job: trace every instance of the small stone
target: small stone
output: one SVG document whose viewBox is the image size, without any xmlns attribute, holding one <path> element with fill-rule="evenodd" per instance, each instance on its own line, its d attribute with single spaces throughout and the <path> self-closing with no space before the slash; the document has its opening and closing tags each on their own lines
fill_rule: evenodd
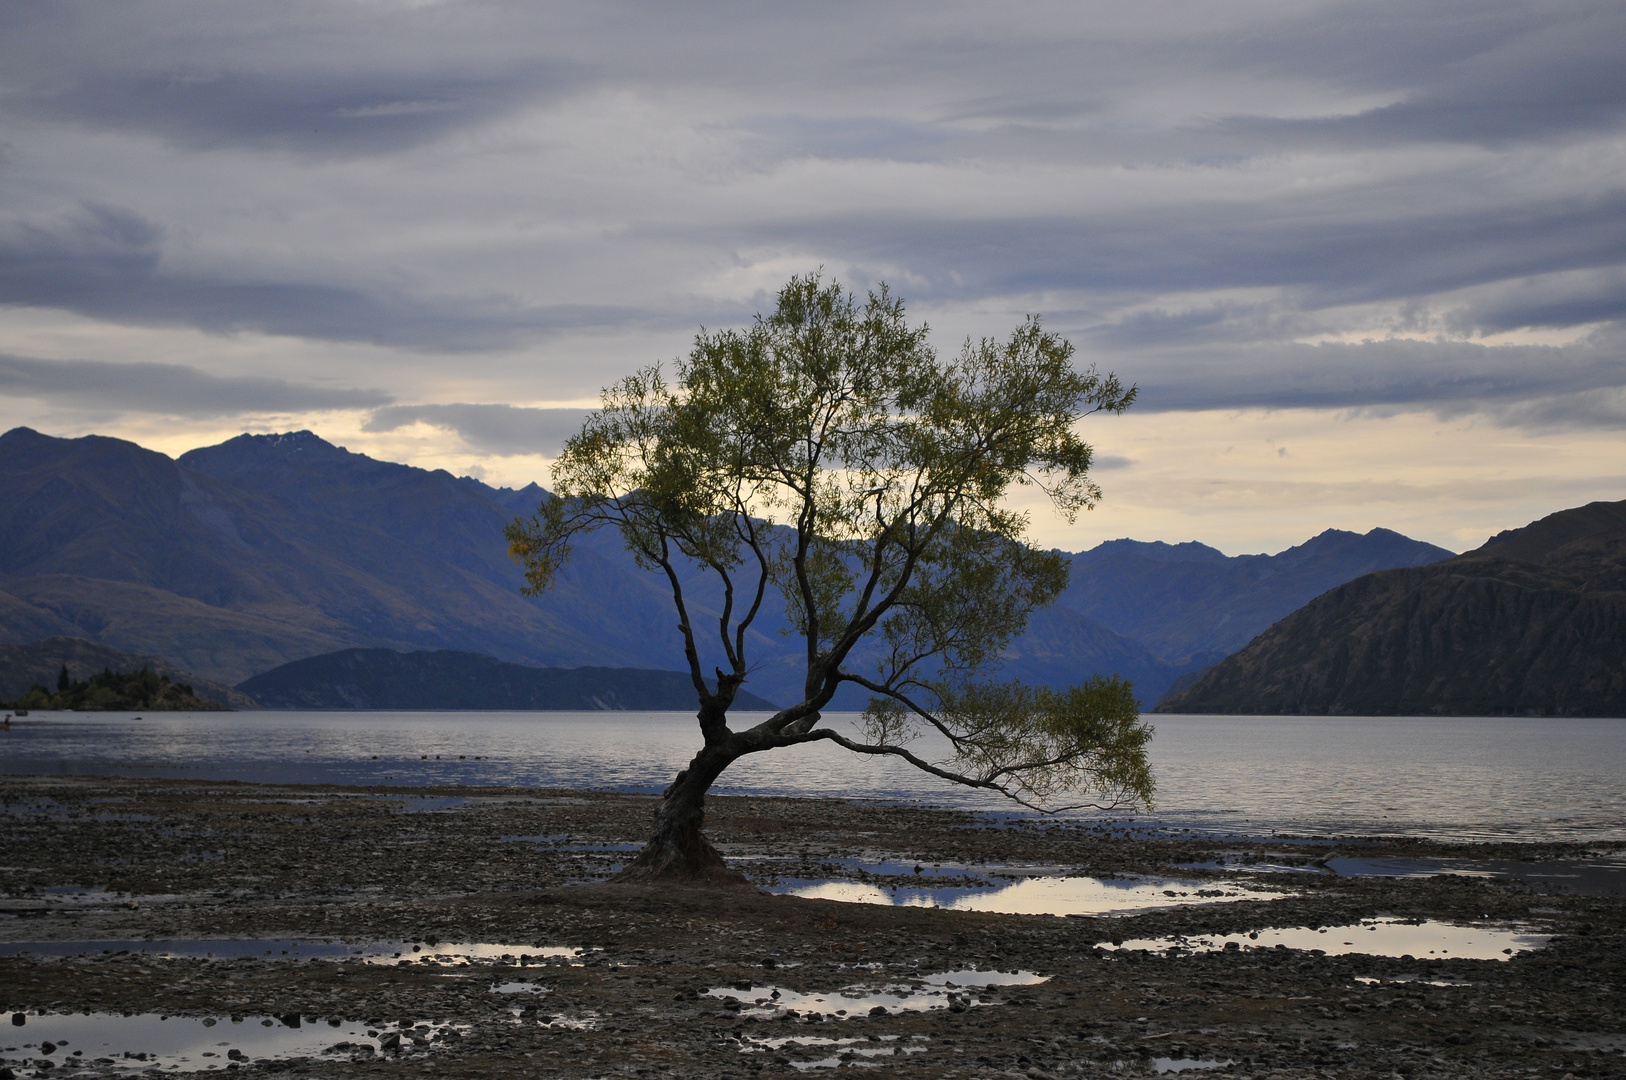
<svg viewBox="0 0 1626 1080">
<path fill-rule="evenodd" d="M 874 1016 L 883 1016 L 888 1015 L 889 1010 L 885 1007 L 880 1005 L 875 1005 L 869 1011 L 869 1015 Z"/>
<path fill-rule="evenodd" d="M 20 1027 L 26 1025 L 26 1014 L 22 1012 L 14 1012 L 11 1016 L 11 1025 Z"/>
</svg>

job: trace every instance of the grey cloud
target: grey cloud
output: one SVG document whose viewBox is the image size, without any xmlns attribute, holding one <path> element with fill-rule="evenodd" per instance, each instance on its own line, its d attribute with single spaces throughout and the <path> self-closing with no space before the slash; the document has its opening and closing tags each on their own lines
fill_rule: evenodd
<svg viewBox="0 0 1626 1080">
<path fill-rule="evenodd" d="M 1626 340 L 1602 337 L 1572 346 L 1486 346 L 1465 342 L 1398 339 L 1347 344 L 1257 346 L 1118 360 L 1119 372 L 1141 386 L 1135 409 L 1150 412 L 1222 408 L 1420 408 L 1451 415 L 1482 411 L 1530 426 L 1548 418 L 1565 426 L 1618 426 L 1626 415 L 1616 405 L 1588 406 L 1584 396 L 1601 394 L 1618 402 L 1626 387 Z"/>
<path fill-rule="evenodd" d="M 65 86 L 8 95 L 9 110 L 22 117 L 73 121 L 119 131 L 147 130 L 186 147 L 205 149 L 228 145 L 287 149 L 321 155 L 369 154 L 400 150 L 491 119 L 530 99 L 547 80 L 517 75 L 507 78 L 385 74 L 366 79 L 328 74 L 191 73 L 177 72 L 90 75 Z"/>
<path fill-rule="evenodd" d="M 566 439 L 580 431 L 588 412 L 582 409 L 517 407 L 504 404 L 453 403 L 449 404 L 393 405 L 376 409 L 363 429 L 370 432 L 389 432 L 419 421 L 454 431 L 472 448 L 498 455 L 557 454 Z"/>
<path fill-rule="evenodd" d="M 1626 264 L 1626 191 L 1608 191 L 1588 199 L 1532 200 L 1524 205 L 1440 210 L 1438 192 L 1396 186 L 1387 212 L 1324 193 L 1266 204 L 1219 207 L 1198 203 L 1141 212 L 955 223 L 952 230 L 927 217 L 801 221 L 762 229 L 809 244 L 819 241 L 854 260 L 919 268 L 913 296 L 933 299 L 1077 289 L 1109 294 L 1268 287 L 1289 288 L 1313 305 L 1350 304 L 1439 292 L 1538 274 Z"/>
<path fill-rule="evenodd" d="M 414 349 L 454 351 L 501 348 L 534 334 L 568 328 L 660 324 L 670 316 L 616 305 L 528 305 L 489 299 L 424 298 L 372 293 L 346 285 L 269 281 L 238 281 L 166 272 L 160 268 L 163 230 L 140 215 L 121 208 L 86 206 L 67 220 L 46 225 L 20 221 L 0 226 L 0 304 L 52 307 L 122 323 L 187 325 L 213 332 L 256 331 L 319 339 L 378 343 Z"/>
<path fill-rule="evenodd" d="M 1487 407 L 1481 403 L 1466 403 L 1456 411 L 1475 411 L 1472 406 L 1477 404 L 1495 420 L 1503 425 L 1541 431 L 1587 429 L 1626 429 L 1626 386 L 1519 401 L 1490 403 Z"/>
<path fill-rule="evenodd" d="M 760 136 L 771 145 L 777 156 L 804 156 L 834 159 L 879 158 L 894 160 L 930 160 L 943 145 L 964 140 L 959 133 L 943 126 L 875 116 L 843 117 L 822 117 L 799 115 L 755 117 L 737 125 Z"/>
<path fill-rule="evenodd" d="M 1590 2 L 1547 5 L 1434 4 L 1393 6 L 1366 4 L 1341 5 L 1304 15 L 1241 45 L 1268 67 L 1326 80 L 1329 76 L 1355 88 L 1395 91 L 1400 101 L 1353 115 L 1285 120 L 1238 116 L 1216 125 L 1259 150 L 1269 147 L 1324 145 L 1384 146 L 1423 141 L 1468 142 L 1496 146 L 1518 141 L 1547 142 L 1573 134 L 1614 129 L 1626 115 L 1626 71 L 1619 61 L 1619 41 L 1626 37 L 1626 11 L 1619 4 Z"/>
<path fill-rule="evenodd" d="M 155 363 L 113 363 L 85 360 L 45 360 L 0 354 L 0 391 L 8 396 L 54 402 L 78 408 L 201 418 L 248 414 L 373 407 L 389 402 L 389 395 L 377 390 L 334 388 L 295 384 L 276 378 L 215 376 L 187 366 Z"/>
</svg>

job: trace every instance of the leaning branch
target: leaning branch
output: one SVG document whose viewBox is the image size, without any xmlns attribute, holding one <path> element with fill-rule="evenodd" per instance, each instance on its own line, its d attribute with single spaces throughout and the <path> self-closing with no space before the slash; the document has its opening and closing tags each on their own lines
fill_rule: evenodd
<svg viewBox="0 0 1626 1080">
<path fill-rule="evenodd" d="M 961 774 L 940 767 L 919 757 L 903 747 L 881 744 L 862 743 L 849 739 L 830 729 L 816 729 L 803 736 L 785 740 L 784 745 L 821 740 L 833 742 L 853 752 L 877 756 L 892 756 L 901 758 L 922 771 L 967 787 L 994 791 L 1029 809 L 1048 815 L 1082 809 L 1111 810 L 1125 804 L 1122 791 L 1109 803 L 1084 802 L 1059 806 L 1046 806 L 1030 800 L 1019 791 L 993 780 Z"/>
</svg>

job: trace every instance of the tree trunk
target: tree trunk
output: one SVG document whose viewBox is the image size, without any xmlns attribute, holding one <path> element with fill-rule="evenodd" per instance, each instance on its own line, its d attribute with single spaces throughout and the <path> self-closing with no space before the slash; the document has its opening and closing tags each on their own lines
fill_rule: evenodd
<svg viewBox="0 0 1626 1080">
<path fill-rule="evenodd" d="M 638 883 L 662 881 L 695 884 L 753 887 L 745 876 L 727 866 L 720 854 L 702 835 L 705 795 L 714 781 L 738 755 L 715 745 L 701 750 L 665 791 L 657 812 L 654 832 L 640 854 L 615 877 L 614 881 Z"/>
</svg>

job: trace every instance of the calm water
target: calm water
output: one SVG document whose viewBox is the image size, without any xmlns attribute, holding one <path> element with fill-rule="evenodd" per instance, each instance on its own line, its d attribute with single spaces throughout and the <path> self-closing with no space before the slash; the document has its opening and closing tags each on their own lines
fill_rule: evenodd
<svg viewBox="0 0 1626 1080">
<path fill-rule="evenodd" d="M 1253 836 L 1276 833 L 1428 835 L 1445 838 L 1626 840 L 1626 721 L 1504 718 L 1334 718 L 1158 716 L 1151 751 L 1159 792 L 1156 811 L 1133 815 L 1135 821 Z M 246 712 L 160 715 L 37 713 L 0 734 L 0 772 L 45 774 L 111 774 L 285 782 L 422 785 L 462 783 L 659 791 L 692 754 L 700 738 L 692 715 L 675 713 L 532 713 Z M 1010 809 L 999 798 L 955 788 L 894 761 L 865 759 L 826 744 L 757 755 L 730 768 L 718 790 L 730 793 L 899 798 L 980 809 Z M 853 717 L 826 714 L 830 723 L 849 723 Z"/>
</svg>

